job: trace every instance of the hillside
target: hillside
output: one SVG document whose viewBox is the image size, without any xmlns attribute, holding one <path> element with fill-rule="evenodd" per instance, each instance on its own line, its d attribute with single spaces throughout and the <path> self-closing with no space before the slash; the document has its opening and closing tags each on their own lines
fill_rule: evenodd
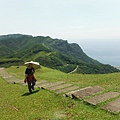
<svg viewBox="0 0 120 120">
<path fill-rule="evenodd" d="M 103 103 L 99 103 L 97 106 L 93 106 L 83 101 L 85 100 L 72 99 L 68 97 L 63 97 L 63 94 L 57 95 L 53 92 L 47 91 L 49 90 L 40 89 L 36 88 L 34 93 L 30 95 L 29 93 L 28 95 L 28 90 L 27 86 L 22 85 L 18 84 L 8 84 L 5 80 L 0 77 L 0 108 L 1 106 L 0 113 L 0 119 L 3 120 L 56 120 L 119 120 L 120 116 L 120 114 L 113 114 L 109 112 L 102 109 L 101 107 L 107 103 L 111 102 L 114 99 L 108 100 L 109 101 Z M 112 91 L 120 92 L 120 84 L 119 86 L 120 78 L 120 73 L 106 74 L 99 75 L 95 74 L 96 75 L 71 74 L 67 74 L 59 71 L 44 67 L 41 68 L 43 69 L 38 69 L 35 74 L 37 81 L 36 86 L 41 80 L 46 80 L 50 82 L 56 82 L 63 81 L 80 87 L 80 89 L 83 88 L 90 86 L 100 86 L 106 89 L 105 90 L 105 91 L 101 93 Z M 14 75 L 23 81 L 24 77 L 23 73 L 25 69 L 25 67 L 21 66 L 20 65 L 18 69 L 15 65 L 11 67 L 6 69 L 10 74 Z M 119 98 L 117 97 L 118 98 L 113 98 L 115 99 Z"/>
<path fill-rule="evenodd" d="M 32 60 L 35 61 L 39 62 L 41 65 L 62 71 L 68 73 L 72 71 L 77 67 L 75 73 L 100 73 L 106 73 L 119 72 L 119 70 L 109 65 L 105 65 L 91 58 L 85 54 L 79 45 L 75 43 L 70 44 L 66 41 L 68 40 L 57 39 L 53 39 L 48 36 L 47 37 L 39 36 L 34 37 L 30 35 L 12 34 L 10 35 L 6 35 L 0 36 L 0 66 L 5 66 L 3 67 L 13 64 L 18 65 L 22 64 L 26 61 Z"/>
</svg>

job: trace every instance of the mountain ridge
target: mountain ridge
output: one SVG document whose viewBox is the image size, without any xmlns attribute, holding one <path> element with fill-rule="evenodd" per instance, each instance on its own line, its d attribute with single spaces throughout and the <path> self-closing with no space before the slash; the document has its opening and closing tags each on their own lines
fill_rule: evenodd
<svg viewBox="0 0 120 120">
<path fill-rule="evenodd" d="M 23 62 L 31 60 L 37 61 L 41 63 L 41 65 L 62 71 L 68 73 L 72 71 L 77 67 L 75 66 L 79 66 L 77 70 L 76 69 L 76 73 L 107 73 L 118 72 L 119 70 L 109 65 L 105 65 L 96 60 L 93 59 L 86 55 L 81 48 L 77 43 L 73 43 L 69 44 L 67 40 L 57 39 L 52 39 L 51 37 L 47 36 L 46 37 L 42 36 L 37 36 L 33 37 L 32 35 L 12 34 L 8 35 L 4 35 L 0 36 L 0 45 L 1 43 L 0 52 L 0 58 L 7 59 L 21 59 Z"/>
</svg>

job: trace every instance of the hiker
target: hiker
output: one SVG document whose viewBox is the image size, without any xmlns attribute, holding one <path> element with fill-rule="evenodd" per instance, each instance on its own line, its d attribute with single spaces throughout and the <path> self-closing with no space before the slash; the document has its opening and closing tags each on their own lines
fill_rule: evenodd
<svg viewBox="0 0 120 120">
<path fill-rule="evenodd" d="M 31 63 L 29 63 L 25 71 L 25 78 L 24 82 L 26 83 L 26 81 L 28 85 L 28 89 L 31 94 L 33 89 L 34 91 L 34 87 L 36 82 L 36 78 L 34 77 L 35 69 L 33 68 Z"/>
</svg>

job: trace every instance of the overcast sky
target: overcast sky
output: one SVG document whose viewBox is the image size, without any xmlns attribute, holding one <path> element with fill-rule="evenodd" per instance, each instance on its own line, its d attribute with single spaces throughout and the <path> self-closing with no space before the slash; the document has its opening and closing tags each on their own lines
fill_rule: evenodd
<svg viewBox="0 0 120 120">
<path fill-rule="evenodd" d="M 117 51 L 117 53 L 113 52 L 113 47 L 115 51 L 120 49 L 116 48 L 119 47 L 118 45 L 120 41 L 120 0 L 0 0 L 0 35 L 11 34 L 16 33 L 27 34 L 35 36 L 38 35 L 45 36 L 49 36 L 53 38 L 57 38 L 61 39 L 68 40 L 68 42 L 74 42 L 78 43 L 82 47 L 85 52 L 93 58 L 94 54 L 98 54 L 98 56 L 108 54 L 107 50 L 108 51 L 110 51 L 109 54 L 111 54 L 115 53 L 115 55 L 120 56 L 120 55 Z M 102 49 L 101 50 L 101 47 L 107 47 Z M 117 47 L 113 46 L 117 44 Z M 104 45 L 103 44 L 103 40 L 104 42 L 105 40 Z M 113 53 L 111 53 L 112 50 Z"/>
</svg>

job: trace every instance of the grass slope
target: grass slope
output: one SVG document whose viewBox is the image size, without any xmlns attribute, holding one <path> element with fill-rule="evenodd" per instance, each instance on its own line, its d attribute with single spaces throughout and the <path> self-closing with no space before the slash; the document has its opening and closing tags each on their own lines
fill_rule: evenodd
<svg viewBox="0 0 120 120">
<path fill-rule="evenodd" d="M 27 87 L 25 86 L 20 85 L 16 84 L 9 84 L 5 82 L 1 77 L 0 80 L 0 119 L 3 120 L 59 120 L 90 120 L 117 120 L 120 118 L 120 114 L 116 115 L 110 113 L 99 108 L 103 105 L 101 104 L 100 104 L 96 107 L 89 105 L 86 104 L 82 101 L 72 99 L 63 97 L 62 95 L 57 95 L 51 92 L 44 90 L 37 90 L 32 94 L 31 95 L 27 94 Z M 36 71 L 35 75 L 38 81 L 41 80 L 45 79 L 52 82 L 59 81 L 66 81 L 67 83 L 71 83 L 80 86 L 81 88 L 84 87 L 96 85 L 106 88 L 106 91 L 120 91 L 120 87 L 119 82 L 120 84 L 120 73 L 107 74 L 101 75 L 102 74 L 96 75 L 92 75 L 72 74 L 67 74 L 54 70 L 43 67 L 42 68 L 42 69 Z M 19 79 L 24 79 L 24 73 L 25 67 L 21 66 L 19 68 L 15 67 L 12 67 L 5 69 L 12 74 L 16 75 Z"/>
</svg>

